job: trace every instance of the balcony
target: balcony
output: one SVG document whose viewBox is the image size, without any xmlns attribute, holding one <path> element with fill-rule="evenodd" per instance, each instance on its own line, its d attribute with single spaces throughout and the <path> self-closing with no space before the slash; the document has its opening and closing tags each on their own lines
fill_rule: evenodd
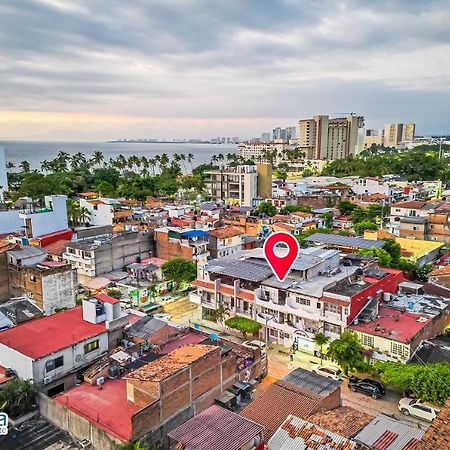
<svg viewBox="0 0 450 450">
<path fill-rule="evenodd" d="M 191 292 L 190 294 L 189 292 L 189 301 L 192 303 L 199 305 L 202 303 L 202 296 L 196 293 Z"/>
</svg>

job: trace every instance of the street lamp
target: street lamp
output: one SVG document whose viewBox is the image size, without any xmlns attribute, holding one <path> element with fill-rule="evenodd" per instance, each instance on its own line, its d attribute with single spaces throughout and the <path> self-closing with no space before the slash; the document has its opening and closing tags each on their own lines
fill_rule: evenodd
<svg viewBox="0 0 450 450">
<path fill-rule="evenodd" d="M 258 313 L 258 316 L 264 319 L 265 321 L 265 341 L 266 349 L 268 349 L 268 322 L 273 319 L 275 319 L 275 316 L 273 315 L 262 313 Z"/>
</svg>

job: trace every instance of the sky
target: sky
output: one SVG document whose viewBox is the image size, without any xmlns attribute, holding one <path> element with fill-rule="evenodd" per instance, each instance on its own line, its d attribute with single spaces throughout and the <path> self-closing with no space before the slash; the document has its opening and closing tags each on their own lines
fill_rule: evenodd
<svg viewBox="0 0 450 450">
<path fill-rule="evenodd" d="M 390 122 L 416 122 L 418 134 L 450 133 L 450 2 L 445 0 L 173 0 L 0 0 L 0 139 L 93 141 L 123 138 L 184 138 L 226 136 L 252 137 L 278 126 L 293 126 L 301 119 L 318 114 L 341 115 L 352 111 L 365 116 L 367 128 L 379 128 Z"/>
</svg>

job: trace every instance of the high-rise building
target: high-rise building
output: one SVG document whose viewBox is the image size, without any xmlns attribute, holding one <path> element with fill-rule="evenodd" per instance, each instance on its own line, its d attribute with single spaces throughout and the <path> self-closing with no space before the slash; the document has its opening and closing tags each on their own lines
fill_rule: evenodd
<svg viewBox="0 0 450 450">
<path fill-rule="evenodd" d="M 282 128 L 280 127 L 276 127 L 278 128 L 274 128 L 272 134 L 273 141 L 282 139 Z"/>
<path fill-rule="evenodd" d="M 0 145 L 0 201 L 4 201 L 4 191 L 8 191 L 8 183 L 6 165 L 6 160 L 4 147 Z"/>
<path fill-rule="evenodd" d="M 264 142 L 270 142 L 271 140 L 271 133 L 262 133 L 261 136 L 261 141 Z"/>
<path fill-rule="evenodd" d="M 360 116 L 350 115 L 343 118 L 330 118 L 325 115 L 314 116 L 312 119 L 303 119 L 299 121 L 299 146 L 306 149 L 308 159 L 312 159 L 333 160 L 346 157 L 356 152 L 358 141 L 358 130 L 364 126 L 364 118 Z"/>
<path fill-rule="evenodd" d="M 297 137 L 297 127 L 293 126 L 291 127 L 287 127 L 285 128 L 286 140 L 288 141 L 292 139 L 296 139 Z"/>
<path fill-rule="evenodd" d="M 385 124 L 384 141 L 384 146 L 389 147 L 395 147 L 402 141 L 403 129 L 403 124 L 397 124 L 392 123 L 392 124 Z"/>
<path fill-rule="evenodd" d="M 414 141 L 415 137 L 415 124 L 413 123 L 403 124 L 402 137 L 402 141 Z"/>
</svg>

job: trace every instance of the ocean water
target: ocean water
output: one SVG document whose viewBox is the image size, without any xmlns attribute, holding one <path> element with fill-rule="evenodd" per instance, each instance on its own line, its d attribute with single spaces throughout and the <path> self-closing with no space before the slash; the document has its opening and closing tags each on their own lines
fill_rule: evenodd
<svg viewBox="0 0 450 450">
<path fill-rule="evenodd" d="M 21 162 L 25 160 L 29 162 L 32 169 L 40 169 L 40 163 L 45 160 L 50 160 L 55 158 L 60 150 L 70 154 L 83 153 L 88 156 L 92 155 L 96 151 L 102 151 L 105 161 L 116 157 L 121 154 L 127 158 L 133 155 L 151 158 L 158 154 L 166 153 L 171 158 L 175 153 L 188 155 L 190 153 L 194 154 L 193 167 L 210 161 L 213 155 L 221 153 L 225 155 L 229 153 L 235 153 L 239 150 L 236 144 L 196 144 L 174 143 L 121 143 L 99 142 L 88 143 L 84 142 L 65 142 L 23 141 L 0 141 L 0 145 L 4 147 L 6 155 L 6 161 L 14 163 L 17 167 Z M 186 168 L 190 170 L 190 164 L 186 163 Z"/>
</svg>

